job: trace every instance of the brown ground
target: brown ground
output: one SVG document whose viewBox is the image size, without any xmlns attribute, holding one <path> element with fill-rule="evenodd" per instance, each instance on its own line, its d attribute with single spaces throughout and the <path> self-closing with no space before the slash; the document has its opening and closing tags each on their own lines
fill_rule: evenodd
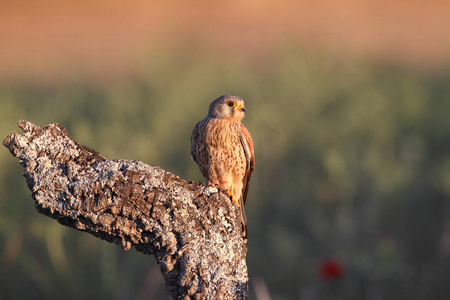
<svg viewBox="0 0 450 300">
<path fill-rule="evenodd" d="M 44 0 L 12 1 L 0 0 L 0 79 L 25 77 L 58 78 L 80 69 L 96 76 L 120 74 L 131 70 L 138 64 L 141 57 L 157 47 L 191 41 L 198 47 L 227 53 L 231 52 L 255 55 L 273 48 L 275 43 L 322 47 L 341 53 L 395 61 L 425 68 L 439 68 L 450 64 L 450 1 L 436 0 L 401 0 L 395 1 L 377 0 L 297 1 L 279 1 L 271 0 L 187 1 L 173 0 L 165 1 L 73 0 Z"/>
</svg>

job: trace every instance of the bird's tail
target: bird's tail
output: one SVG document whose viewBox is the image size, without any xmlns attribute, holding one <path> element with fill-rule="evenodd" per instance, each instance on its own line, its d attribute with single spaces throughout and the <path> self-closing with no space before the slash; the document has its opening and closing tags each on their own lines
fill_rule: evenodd
<svg viewBox="0 0 450 300">
<path fill-rule="evenodd" d="M 242 195 L 239 200 L 240 208 L 240 214 L 242 230 L 242 236 L 244 240 L 244 243 L 246 243 L 248 238 L 247 233 L 247 219 L 246 217 L 244 204 L 243 195 Z"/>
</svg>

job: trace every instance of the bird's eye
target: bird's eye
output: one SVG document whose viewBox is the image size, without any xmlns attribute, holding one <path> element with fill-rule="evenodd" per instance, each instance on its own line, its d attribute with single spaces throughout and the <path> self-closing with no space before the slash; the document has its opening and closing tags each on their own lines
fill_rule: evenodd
<svg viewBox="0 0 450 300">
<path fill-rule="evenodd" d="M 233 101 L 231 101 L 226 104 L 230 107 L 233 107 L 237 104 Z"/>
</svg>

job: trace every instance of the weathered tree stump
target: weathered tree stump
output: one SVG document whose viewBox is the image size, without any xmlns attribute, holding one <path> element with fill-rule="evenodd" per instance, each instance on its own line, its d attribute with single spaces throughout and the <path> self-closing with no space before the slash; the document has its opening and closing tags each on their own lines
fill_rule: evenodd
<svg viewBox="0 0 450 300">
<path fill-rule="evenodd" d="M 241 236 L 239 210 L 225 193 L 203 183 L 184 180 L 156 166 L 147 165 L 141 162 L 121 159 L 109 160 L 97 152 L 74 141 L 63 127 L 54 123 L 41 128 L 33 123 L 21 120 L 17 123 L 24 133 L 20 134 L 13 132 L 2 142 L 24 167 L 24 174 L 38 212 L 55 219 L 62 224 L 91 234 L 102 239 L 118 244 L 127 250 L 133 246 L 142 253 L 155 255 L 166 282 L 169 299 L 248 299 L 248 274 L 245 260 L 247 249 Z"/>
</svg>

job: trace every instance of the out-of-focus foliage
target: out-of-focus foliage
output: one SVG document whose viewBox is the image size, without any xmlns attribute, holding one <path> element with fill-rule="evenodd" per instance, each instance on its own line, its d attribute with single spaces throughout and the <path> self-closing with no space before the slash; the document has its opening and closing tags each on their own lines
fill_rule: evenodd
<svg viewBox="0 0 450 300">
<path fill-rule="evenodd" d="M 424 74 L 404 67 L 383 65 L 361 60 L 343 60 L 325 55 L 286 50 L 274 53 L 269 59 L 247 63 L 236 57 L 224 57 L 154 53 L 141 73 L 120 82 L 94 83 L 81 79 L 50 85 L 22 82 L 0 86 L 0 134 L 3 138 L 15 129 L 18 119 L 26 119 L 42 126 L 54 122 L 61 123 L 75 140 L 98 151 L 109 158 L 137 159 L 161 167 L 189 180 L 202 180 L 196 165 L 190 160 L 189 145 L 190 133 L 195 123 L 206 115 L 208 105 L 216 97 L 226 93 L 237 94 L 244 98 L 248 112 L 244 122 L 252 134 L 255 144 L 257 160 L 246 209 L 249 221 L 248 264 L 252 299 L 266 287 L 272 299 L 442 299 L 450 295 L 450 73 Z M 36 212 L 19 165 L 4 148 L 0 153 L 0 299 L 165 299 L 163 281 L 154 259 L 131 250 L 126 252 L 117 246 L 62 226 Z M 339 263 L 340 273 L 329 278 L 320 273 L 320 266 L 330 261 Z"/>
</svg>

